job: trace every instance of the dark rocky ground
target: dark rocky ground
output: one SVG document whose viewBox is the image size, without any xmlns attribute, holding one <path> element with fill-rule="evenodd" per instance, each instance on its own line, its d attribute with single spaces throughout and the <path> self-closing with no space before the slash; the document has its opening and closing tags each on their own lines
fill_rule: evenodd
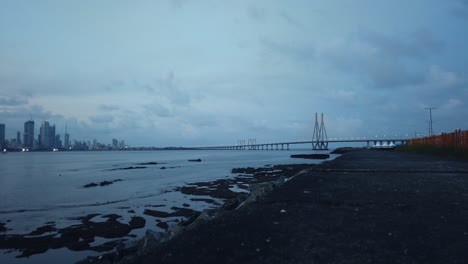
<svg viewBox="0 0 468 264">
<path fill-rule="evenodd" d="M 120 263 L 468 263 L 468 162 L 460 160 L 376 150 L 359 150 L 350 152 L 335 160 L 309 169 L 308 173 L 302 173 L 264 196 L 234 210 L 226 210 L 215 217 L 181 233 L 164 242 L 156 242 L 150 247 L 126 257 L 105 256 L 82 262 L 109 263 L 113 262 Z"/>
</svg>

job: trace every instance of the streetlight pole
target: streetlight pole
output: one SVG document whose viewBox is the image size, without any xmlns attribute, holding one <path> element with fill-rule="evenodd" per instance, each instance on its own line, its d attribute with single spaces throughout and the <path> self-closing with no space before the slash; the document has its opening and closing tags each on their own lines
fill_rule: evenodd
<svg viewBox="0 0 468 264">
<path fill-rule="evenodd" d="M 435 109 L 437 109 L 433 107 L 427 107 L 429 108 L 424 108 L 429 110 L 430 121 L 429 119 L 429 136 L 432 136 L 433 135 L 432 116 L 432 110 Z"/>
</svg>

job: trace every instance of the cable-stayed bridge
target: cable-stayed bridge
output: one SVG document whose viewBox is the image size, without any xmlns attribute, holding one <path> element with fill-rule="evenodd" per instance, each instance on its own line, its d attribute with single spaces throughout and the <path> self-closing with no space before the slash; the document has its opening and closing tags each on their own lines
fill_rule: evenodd
<svg viewBox="0 0 468 264">
<path fill-rule="evenodd" d="M 291 145 L 297 145 L 310 144 L 313 150 L 327 150 L 329 145 L 333 143 L 366 143 L 368 147 L 389 147 L 401 144 L 407 144 L 410 138 L 392 137 L 382 136 L 384 137 L 373 137 L 369 138 L 363 137 L 341 138 L 336 138 L 328 139 L 324 122 L 323 112 L 321 115 L 321 120 L 319 124 L 317 112 L 315 115 L 315 122 L 312 140 L 281 141 L 264 143 L 257 143 L 256 139 L 238 140 L 237 144 L 233 145 L 208 146 L 194 147 L 189 149 L 212 150 L 289 150 Z"/>
</svg>

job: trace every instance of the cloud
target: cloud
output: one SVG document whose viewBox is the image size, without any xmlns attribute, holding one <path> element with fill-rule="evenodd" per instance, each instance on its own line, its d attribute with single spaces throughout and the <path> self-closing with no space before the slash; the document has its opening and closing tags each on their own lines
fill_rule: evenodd
<svg viewBox="0 0 468 264">
<path fill-rule="evenodd" d="M 461 79 L 456 73 L 452 72 L 443 70 L 440 66 L 436 65 L 434 65 L 430 67 L 428 79 L 428 83 L 432 86 L 436 87 L 437 88 L 445 88 L 443 89 L 453 88 L 458 86 L 463 83 Z"/>
<path fill-rule="evenodd" d="M 247 7 L 247 14 L 250 19 L 256 22 L 263 22 L 265 21 L 267 16 L 267 12 L 265 8 L 260 8 L 256 6 L 252 5 L 251 5 Z"/>
<path fill-rule="evenodd" d="M 353 74 L 358 78 L 365 78 L 374 88 L 395 88 L 404 86 L 420 84 L 425 81 L 423 71 L 419 68 L 422 63 L 433 55 L 440 53 L 444 46 L 442 42 L 437 40 L 428 31 L 420 30 L 403 37 L 390 36 L 375 32 L 365 31 L 361 31 L 346 38 L 338 40 L 329 44 L 318 51 L 320 57 L 325 61 L 347 73 Z"/>
<path fill-rule="evenodd" d="M 466 19 L 468 19 L 468 0 L 456 0 L 454 5 L 451 10 L 454 15 L 461 18 Z"/>
<path fill-rule="evenodd" d="M 151 104 L 144 105 L 144 108 L 146 112 L 146 114 L 151 115 L 155 115 L 159 117 L 172 117 L 173 115 L 172 111 L 168 108 L 161 104 L 157 102 L 155 102 Z"/>
<path fill-rule="evenodd" d="M 109 112 L 115 111 L 120 109 L 120 107 L 116 105 L 109 105 L 103 104 L 98 106 L 98 109 L 102 111 Z"/>
<path fill-rule="evenodd" d="M 10 97 L 0 96 L 0 107 L 3 106 L 17 106 L 24 105 L 28 103 L 28 99 L 23 97 L 13 96 L 15 97 Z"/>
<path fill-rule="evenodd" d="M 358 40 L 368 44 L 369 46 L 373 48 L 374 52 L 380 55 L 393 56 L 400 58 L 416 58 L 421 59 L 439 52 L 443 49 L 444 45 L 442 41 L 437 40 L 428 30 L 421 29 L 421 30 L 414 31 L 407 35 L 402 37 L 390 36 L 372 31 L 362 31 L 357 33 Z"/>
<path fill-rule="evenodd" d="M 97 116 L 92 116 L 88 118 L 94 123 L 103 124 L 110 123 L 114 121 L 114 116 L 112 115 L 95 115 Z"/>
<path fill-rule="evenodd" d="M 171 5 L 174 9 L 181 9 L 190 2 L 189 1 L 189 0 L 169 0 Z"/>
<path fill-rule="evenodd" d="M 280 18 L 281 18 L 285 21 L 290 25 L 298 29 L 304 29 L 304 25 L 301 23 L 288 13 L 284 11 L 280 11 L 279 14 Z"/>
<path fill-rule="evenodd" d="M 460 99 L 456 98 L 451 98 L 445 102 L 442 106 L 441 108 L 447 110 L 452 110 L 457 108 L 461 106 L 462 106 L 463 102 Z"/>
<path fill-rule="evenodd" d="M 148 91 L 153 91 L 156 95 L 164 97 L 168 99 L 172 104 L 179 105 L 187 105 L 191 102 L 191 98 L 188 92 L 180 88 L 178 84 L 173 71 L 167 71 L 160 76 L 156 81 L 156 86 L 152 90 L 147 88 Z"/>
<path fill-rule="evenodd" d="M 287 42 L 283 41 L 274 40 L 267 38 L 263 38 L 259 41 L 263 47 L 265 47 L 268 52 L 267 58 L 271 58 L 271 54 L 281 56 L 279 57 L 285 58 L 294 62 L 305 63 L 309 63 L 315 59 L 315 51 L 313 45 L 309 43 L 294 41 Z"/>
</svg>

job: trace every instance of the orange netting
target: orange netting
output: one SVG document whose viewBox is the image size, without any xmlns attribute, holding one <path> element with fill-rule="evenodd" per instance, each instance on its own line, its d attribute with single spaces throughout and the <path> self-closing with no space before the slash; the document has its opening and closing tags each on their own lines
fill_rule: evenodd
<svg viewBox="0 0 468 264">
<path fill-rule="evenodd" d="M 444 147 L 448 147 L 466 150 L 468 147 L 468 130 L 462 131 L 459 129 L 452 133 L 443 133 L 440 135 L 428 137 L 412 139 L 409 142 L 410 145 L 430 145 Z"/>
</svg>

